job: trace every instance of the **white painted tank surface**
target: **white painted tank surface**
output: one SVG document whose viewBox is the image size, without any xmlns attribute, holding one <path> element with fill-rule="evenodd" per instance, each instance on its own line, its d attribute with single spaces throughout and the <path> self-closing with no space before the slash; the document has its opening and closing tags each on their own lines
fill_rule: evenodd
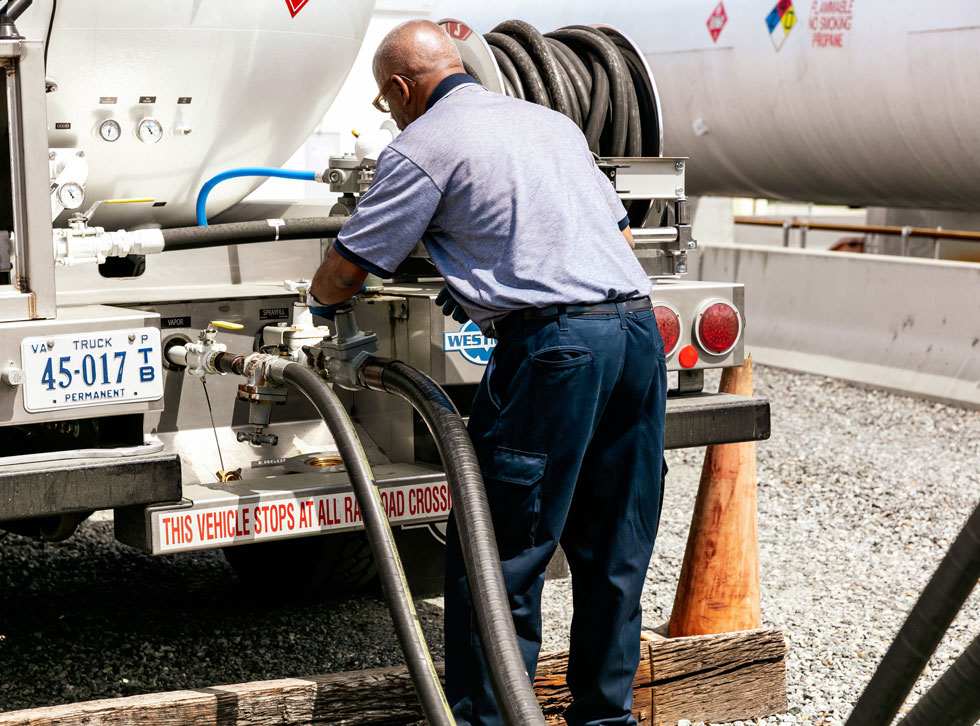
<svg viewBox="0 0 980 726">
<path fill-rule="evenodd" d="M 980 210 L 980 13 L 980 2 L 969 0 L 934 2 L 897 0 L 656 0 L 649 2 L 575 0 L 539 2 L 437 0 L 430 16 L 460 18 L 482 33 L 508 17 L 526 20 L 543 32 L 571 23 L 606 23 L 621 29 L 642 48 L 658 84 L 665 117 L 665 153 L 692 157 L 687 176 L 689 193 L 778 198 L 826 203 Z"/>
<path fill-rule="evenodd" d="M 314 130 L 335 97 L 353 64 L 373 11 L 372 0 L 63 0 L 59 1 L 48 53 L 47 76 L 57 84 L 57 91 L 48 94 L 49 139 L 53 147 L 82 149 L 90 165 L 84 207 L 97 200 L 115 198 L 151 198 L 154 204 L 102 206 L 93 217 L 93 224 L 113 228 L 152 224 L 173 225 L 194 224 L 194 203 L 199 186 L 213 174 L 237 166 L 281 166 Z M 243 179 L 222 183 L 210 194 L 209 214 L 213 216 L 246 196 L 262 179 Z M 19 31 L 32 40 L 45 37 L 52 10 L 52 0 L 37 0 L 18 22 Z"/>
</svg>

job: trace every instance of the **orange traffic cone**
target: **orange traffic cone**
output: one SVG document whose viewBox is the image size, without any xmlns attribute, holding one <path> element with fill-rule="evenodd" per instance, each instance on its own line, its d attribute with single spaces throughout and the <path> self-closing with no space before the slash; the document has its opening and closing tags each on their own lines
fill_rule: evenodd
<svg viewBox="0 0 980 726">
<path fill-rule="evenodd" d="M 668 629 L 669 637 L 711 634 L 758 628 L 761 624 L 757 526 L 756 450 L 754 442 L 708 445 L 706 453 L 684 559 Z M 749 355 L 741 367 L 724 369 L 719 391 L 743 396 L 752 395 L 752 363 Z"/>
</svg>

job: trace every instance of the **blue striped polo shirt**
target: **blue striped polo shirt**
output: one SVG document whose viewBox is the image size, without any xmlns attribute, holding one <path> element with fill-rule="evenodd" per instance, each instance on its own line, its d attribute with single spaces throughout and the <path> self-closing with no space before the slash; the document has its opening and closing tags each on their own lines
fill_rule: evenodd
<svg viewBox="0 0 980 726">
<path fill-rule="evenodd" d="M 337 237 L 335 248 L 344 258 L 383 278 L 389 278 L 421 240 L 453 294 L 473 320 L 485 329 L 488 322 L 518 309 L 556 304 L 592 303 L 650 293 L 651 283 L 620 231 L 628 224 L 627 214 L 610 181 L 597 166 L 581 131 L 570 119 L 543 106 L 487 91 L 468 75 L 460 74 L 445 78 L 432 94 L 427 111 L 410 125 L 379 155 L 374 181 Z"/>
</svg>

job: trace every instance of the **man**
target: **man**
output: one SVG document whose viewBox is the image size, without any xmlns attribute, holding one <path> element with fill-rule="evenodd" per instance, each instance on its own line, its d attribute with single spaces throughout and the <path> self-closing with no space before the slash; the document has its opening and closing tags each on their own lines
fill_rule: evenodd
<svg viewBox="0 0 980 726">
<path fill-rule="evenodd" d="M 597 167 L 581 132 L 568 118 L 540 106 L 488 92 L 466 73 L 448 36 L 432 22 L 413 21 L 397 27 L 384 39 L 373 61 L 379 92 L 374 105 L 391 113 L 402 132 L 379 158 L 374 182 L 339 235 L 314 279 L 311 292 L 321 304 L 337 305 L 358 291 L 370 271 L 388 279 L 421 238 L 446 282 L 444 311 L 459 319 L 465 314 L 498 341 L 474 401 L 469 430 L 481 463 L 518 638 L 529 674 L 533 677 L 541 641 L 540 601 L 546 567 L 560 541 L 571 567 L 574 604 L 568 682 L 574 701 L 565 716 L 569 724 L 631 724 L 632 682 L 639 658 L 640 597 L 660 516 L 666 375 L 663 347 L 649 301 L 650 282 L 633 254 L 626 212 L 608 180 Z M 453 518 L 448 529 L 445 629 L 447 695 L 459 724 L 501 724 L 475 625 Z"/>
</svg>

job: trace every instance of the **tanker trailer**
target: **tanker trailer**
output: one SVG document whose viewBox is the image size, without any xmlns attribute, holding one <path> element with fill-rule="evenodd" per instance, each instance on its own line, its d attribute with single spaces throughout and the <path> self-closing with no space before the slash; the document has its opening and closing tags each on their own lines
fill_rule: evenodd
<svg viewBox="0 0 980 726">
<path fill-rule="evenodd" d="M 519 17 L 544 30 L 583 21 L 626 29 L 654 73 L 663 109 L 664 153 L 693 159 L 687 178 L 687 194 L 752 197 L 862 206 L 980 211 L 980 129 L 974 121 L 980 96 L 976 71 L 980 64 L 980 3 L 945 2 L 940 12 L 932 5 L 903 0 L 665 0 L 651 3 L 599 3 L 571 0 L 532 4 L 515 2 L 475 3 L 441 0 L 431 9 L 432 17 L 464 17 L 475 28 L 489 29 L 506 18 Z"/>
<path fill-rule="evenodd" d="M 30 236 L 15 213 L 6 224 L 15 234 L 15 272 L 7 288 L 34 301 L 0 318 L 3 527 L 48 538 L 65 537 L 92 510 L 112 509 L 117 539 L 154 555 L 220 548 L 244 579 L 276 573 L 277 590 L 314 586 L 334 592 L 366 584 L 375 577 L 360 506 L 335 442 L 314 406 L 253 366 L 218 377 L 218 361 L 257 354 L 305 365 L 327 377 L 351 413 L 413 580 L 427 590 L 439 588 L 444 527 L 453 498 L 439 443 L 416 408 L 359 378 L 364 356 L 401 358 L 435 381 L 465 416 L 494 344 L 472 328 L 447 320 L 432 302 L 441 286 L 422 245 L 391 280 L 374 280 L 334 327 L 317 326 L 305 303 L 308 281 L 347 213 L 371 183 L 376 149 L 322 160 L 324 168 L 293 175 L 329 184 L 339 201 L 333 208 L 305 204 L 240 202 L 261 179 L 239 175 L 273 173 L 315 128 L 348 71 L 370 16 L 371 3 L 227 3 L 189 0 L 139 12 L 104 3 L 37 3 L 20 19 L 23 111 L 35 114 L 30 147 L 11 155 L 10 169 L 25 167 L 29 202 Z M 768 402 L 703 392 L 703 370 L 741 364 L 745 324 L 742 286 L 684 280 L 689 255 L 696 254 L 686 197 L 687 159 L 662 156 L 665 132 L 657 82 L 633 41 L 612 27 L 586 30 L 608 54 L 617 95 L 601 99 L 610 111 L 597 121 L 599 162 L 629 207 L 638 238 L 637 254 L 656 282 L 655 308 L 676 380 L 668 408 L 667 447 L 675 448 L 768 437 Z M 513 92 L 490 45 L 464 21 L 445 22 L 467 63 L 492 90 Z M 571 39 L 558 52 L 572 65 L 589 56 Z M 619 140 L 609 148 L 603 141 L 606 124 Z M 50 31 L 46 69 L 40 40 Z"/>
</svg>

